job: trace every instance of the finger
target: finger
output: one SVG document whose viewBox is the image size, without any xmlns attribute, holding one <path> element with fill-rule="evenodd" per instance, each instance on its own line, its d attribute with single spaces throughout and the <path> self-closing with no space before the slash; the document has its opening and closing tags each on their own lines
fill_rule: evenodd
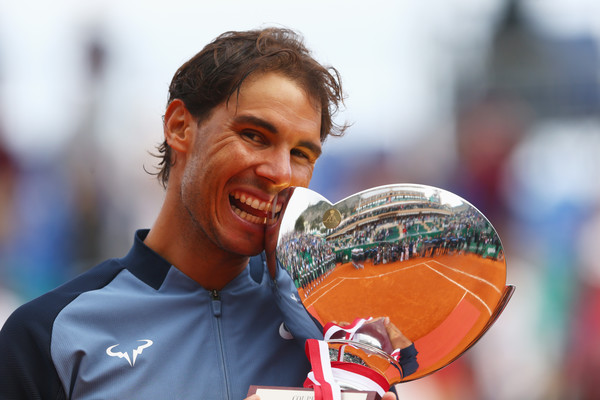
<svg viewBox="0 0 600 400">
<path fill-rule="evenodd" d="M 396 395 L 392 392 L 386 392 L 381 399 L 382 400 L 397 400 L 397 399 Z"/>
</svg>

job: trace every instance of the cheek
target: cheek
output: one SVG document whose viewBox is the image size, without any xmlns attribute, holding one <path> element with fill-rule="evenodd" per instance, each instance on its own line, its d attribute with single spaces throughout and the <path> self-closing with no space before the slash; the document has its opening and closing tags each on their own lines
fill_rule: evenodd
<svg viewBox="0 0 600 400">
<path fill-rule="evenodd" d="M 237 165 L 243 163 L 248 157 L 244 148 L 241 144 L 226 140 L 221 141 L 198 151 L 203 155 L 198 158 L 196 165 L 197 169 L 204 171 L 206 180 L 214 179 L 230 170 L 235 169 Z"/>
<path fill-rule="evenodd" d="M 249 146 L 241 141 L 231 140 L 223 141 L 219 146 L 212 149 L 212 159 L 210 160 L 215 167 L 222 168 L 226 168 L 228 167 L 251 162 L 255 159 L 260 159 L 260 156 Z"/>
<path fill-rule="evenodd" d="M 190 163 L 186 167 L 182 176 L 181 183 L 181 194 L 182 200 L 188 207 L 202 200 L 204 196 L 199 192 L 204 185 L 200 183 L 203 181 L 202 173 L 195 164 Z"/>
<path fill-rule="evenodd" d="M 293 173 L 291 185 L 297 187 L 303 187 L 308 188 L 310 181 L 312 177 L 314 166 L 303 166 L 300 168 L 296 168 Z"/>
</svg>

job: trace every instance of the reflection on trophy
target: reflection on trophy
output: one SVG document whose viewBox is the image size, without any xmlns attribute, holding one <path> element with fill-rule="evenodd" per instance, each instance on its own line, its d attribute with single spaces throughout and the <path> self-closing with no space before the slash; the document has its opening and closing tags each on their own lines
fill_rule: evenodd
<svg viewBox="0 0 600 400">
<path fill-rule="evenodd" d="M 489 221 L 471 205 L 452 193 L 428 186 L 399 184 L 374 188 L 351 196 L 333 205 L 320 195 L 307 189 L 295 188 L 280 223 L 276 251 L 277 260 L 291 276 L 303 304 L 310 314 L 325 327 L 324 336 L 329 345 L 331 362 L 349 362 L 364 366 L 384 377 L 389 384 L 421 378 L 438 370 L 453 361 L 474 344 L 489 328 L 503 310 L 514 290 L 513 286 L 506 286 L 506 266 L 501 241 Z M 342 387 L 357 388 L 352 383 L 344 381 Z"/>
</svg>

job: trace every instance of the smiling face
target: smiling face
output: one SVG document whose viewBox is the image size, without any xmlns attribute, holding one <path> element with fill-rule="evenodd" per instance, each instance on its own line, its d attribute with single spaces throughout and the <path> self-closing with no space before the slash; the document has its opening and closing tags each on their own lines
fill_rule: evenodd
<svg viewBox="0 0 600 400">
<path fill-rule="evenodd" d="M 270 219 L 272 206 L 278 211 L 282 205 L 272 204 L 275 194 L 290 186 L 308 187 L 315 163 L 321 151 L 320 132 L 321 113 L 315 102 L 293 81 L 277 73 L 267 73 L 249 79 L 242 85 L 239 97 L 233 96 L 229 103 L 217 106 L 206 120 L 194 125 L 189 151 L 186 155 L 179 188 L 180 203 L 188 217 L 190 232 L 200 240 L 210 241 L 220 251 L 246 256 L 256 254 L 263 250 L 265 223 Z"/>
</svg>

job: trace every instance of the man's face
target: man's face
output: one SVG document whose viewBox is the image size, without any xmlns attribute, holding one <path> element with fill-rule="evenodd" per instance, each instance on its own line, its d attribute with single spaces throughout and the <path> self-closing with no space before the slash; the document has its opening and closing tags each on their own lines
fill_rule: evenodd
<svg viewBox="0 0 600 400">
<path fill-rule="evenodd" d="M 187 159 L 181 185 L 181 201 L 192 221 L 192 229 L 203 238 L 210 240 L 218 248 L 226 252 L 241 255 L 254 255 L 263 250 L 265 223 L 269 217 L 273 199 L 278 192 L 290 186 L 308 187 L 315 163 L 321 151 L 320 132 L 321 112 L 315 102 L 293 81 L 277 73 L 267 73 L 244 81 L 238 98 L 234 94 L 228 104 L 222 104 L 214 109 L 208 118 L 198 125 L 190 153 Z M 273 205 L 277 212 L 281 205 Z"/>
</svg>

